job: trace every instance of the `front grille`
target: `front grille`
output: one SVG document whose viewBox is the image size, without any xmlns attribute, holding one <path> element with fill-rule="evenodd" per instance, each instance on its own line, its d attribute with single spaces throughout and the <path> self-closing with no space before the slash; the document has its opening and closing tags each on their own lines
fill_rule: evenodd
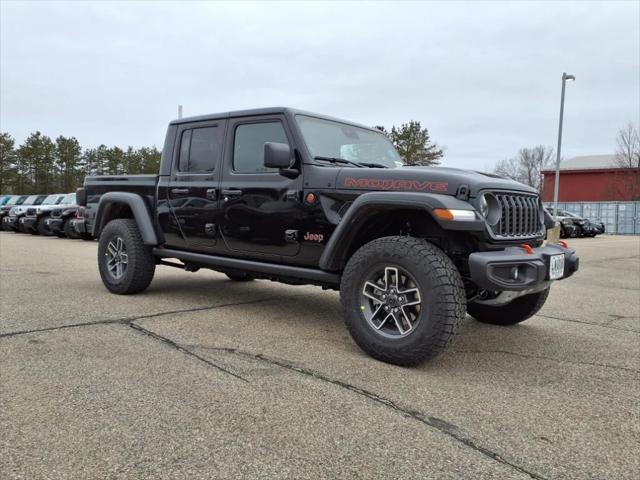
<svg viewBox="0 0 640 480">
<path fill-rule="evenodd" d="M 495 225 L 491 227 L 493 233 L 496 238 L 503 239 L 514 239 L 532 237 L 536 236 L 541 233 L 543 224 L 540 215 L 540 209 L 538 195 L 516 194 L 500 192 L 495 192 L 494 194 L 502 208 L 502 215 L 500 221 Z"/>
<path fill-rule="evenodd" d="M 51 213 L 51 217 L 61 217 L 62 215 L 62 210 L 60 209 L 53 209 Z"/>
<path fill-rule="evenodd" d="M 36 214 L 36 208 L 28 208 L 26 211 L 26 215 L 29 216 L 35 216 Z"/>
</svg>

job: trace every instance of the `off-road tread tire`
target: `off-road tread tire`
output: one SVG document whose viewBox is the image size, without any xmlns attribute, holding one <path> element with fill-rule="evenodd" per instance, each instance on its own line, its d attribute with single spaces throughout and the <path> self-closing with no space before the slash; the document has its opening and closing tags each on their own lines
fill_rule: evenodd
<svg viewBox="0 0 640 480">
<path fill-rule="evenodd" d="M 230 273 L 228 272 L 224 274 L 230 279 L 230 280 L 238 282 L 246 282 L 255 280 L 255 277 L 245 272 L 236 272 Z"/>
<path fill-rule="evenodd" d="M 138 293 L 146 289 L 153 279 L 156 264 L 154 256 L 150 247 L 144 244 L 136 223 L 134 219 L 116 219 L 107 223 L 100 235 L 98 249 L 98 262 L 100 275 L 105 286 L 110 292 L 117 294 L 133 294 Z M 124 278 L 117 281 L 113 280 L 107 270 L 105 258 L 106 247 L 110 239 L 116 235 L 123 238 L 128 256 L 128 264 Z"/>
<path fill-rule="evenodd" d="M 80 234 L 79 233 L 75 231 L 75 229 L 72 225 L 70 220 L 65 220 L 64 222 L 62 231 L 65 233 L 59 235 L 63 238 L 65 236 L 70 239 L 76 239 L 80 238 Z"/>
<path fill-rule="evenodd" d="M 43 217 L 38 220 L 37 225 L 37 230 L 40 235 L 47 236 L 52 236 L 53 234 L 50 229 L 46 226 L 45 221 L 46 219 Z"/>
<path fill-rule="evenodd" d="M 367 353 L 378 360 L 402 366 L 413 366 L 436 356 L 448 348 L 459 334 L 465 318 L 466 306 L 465 290 L 459 272 L 450 258 L 439 248 L 423 239 L 404 236 L 392 236 L 377 239 L 365 244 L 349 259 L 341 279 L 341 298 L 346 326 L 357 345 Z M 411 273 L 419 284 L 423 303 L 423 316 L 413 332 L 400 339 L 387 339 L 374 332 L 361 313 L 359 306 L 363 277 L 374 263 L 387 263 L 401 266 Z"/>
<path fill-rule="evenodd" d="M 507 304 L 502 306 L 493 306 L 474 303 L 469 303 L 468 308 L 468 314 L 472 317 L 480 322 L 494 325 L 507 326 L 518 324 L 528 319 L 537 313 L 545 303 L 549 295 L 550 287 L 540 292 L 519 297 Z"/>
</svg>

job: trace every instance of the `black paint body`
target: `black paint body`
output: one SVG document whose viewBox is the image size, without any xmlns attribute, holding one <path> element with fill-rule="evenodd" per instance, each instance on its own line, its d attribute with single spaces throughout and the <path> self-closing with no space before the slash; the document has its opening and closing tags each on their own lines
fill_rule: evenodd
<svg viewBox="0 0 640 480">
<path fill-rule="evenodd" d="M 513 181 L 472 171 L 434 167 L 363 168 L 315 162 L 294 119 L 300 112 L 285 107 L 225 113 L 172 121 L 166 135 L 159 175 L 115 176 L 87 176 L 81 198 L 86 198 L 85 218 L 97 237 L 109 218 L 130 216 L 148 215 L 150 228 L 142 226 L 144 242 L 162 250 L 191 252 L 191 259 L 201 258 L 196 254 L 239 259 L 335 272 L 339 272 L 353 250 L 366 241 L 388 234 L 413 234 L 429 238 L 450 254 L 463 259 L 471 252 L 500 249 L 513 244 L 527 243 L 535 247 L 541 245 L 545 232 L 543 222 L 535 235 L 510 241 L 496 241 L 479 215 L 472 221 L 447 221 L 434 217 L 433 210 L 437 208 L 475 210 L 478 196 L 484 191 L 514 192 L 529 195 L 538 195 L 532 188 Z M 291 170 L 297 170 L 298 175 L 287 175 L 276 170 L 257 173 L 235 172 L 233 165 L 235 130 L 241 125 L 262 122 L 278 122 L 283 126 L 292 154 Z M 203 173 L 183 173 L 178 168 L 182 134 L 184 130 L 205 127 L 220 129 L 221 137 L 218 162 L 214 170 Z M 130 201 L 105 201 L 104 195 L 115 192 L 134 195 L 142 205 L 133 209 Z M 336 120 L 326 116 L 304 113 L 319 118 Z M 375 223 L 384 216 L 383 224 Z"/>
</svg>

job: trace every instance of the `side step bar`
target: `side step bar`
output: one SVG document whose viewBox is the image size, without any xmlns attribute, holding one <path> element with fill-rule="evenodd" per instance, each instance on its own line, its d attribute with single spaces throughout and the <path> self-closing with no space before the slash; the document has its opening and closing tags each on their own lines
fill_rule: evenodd
<svg viewBox="0 0 640 480">
<path fill-rule="evenodd" d="M 160 248 L 153 248 L 153 255 L 163 258 L 175 258 L 183 261 L 225 269 L 239 270 L 263 274 L 267 276 L 282 277 L 287 277 L 295 279 L 302 279 L 323 284 L 339 285 L 341 277 L 337 274 L 316 269 L 306 268 L 287 265 L 269 263 L 235 258 L 207 255 L 185 251 Z"/>
</svg>

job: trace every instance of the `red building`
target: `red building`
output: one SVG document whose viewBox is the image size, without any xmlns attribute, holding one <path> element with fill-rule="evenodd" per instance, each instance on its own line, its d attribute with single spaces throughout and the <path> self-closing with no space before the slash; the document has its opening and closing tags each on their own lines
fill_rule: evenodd
<svg viewBox="0 0 640 480">
<path fill-rule="evenodd" d="M 559 202 L 590 202 L 613 201 L 629 201 L 640 200 L 640 168 L 622 168 L 615 166 L 615 155 L 592 155 L 590 156 L 580 156 L 562 162 L 560 166 Z M 555 170 L 546 170 L 542 172 L 544 176 L 543 191 L 543 200 L 548 203 L 553 201 Z"/>
</svg>

